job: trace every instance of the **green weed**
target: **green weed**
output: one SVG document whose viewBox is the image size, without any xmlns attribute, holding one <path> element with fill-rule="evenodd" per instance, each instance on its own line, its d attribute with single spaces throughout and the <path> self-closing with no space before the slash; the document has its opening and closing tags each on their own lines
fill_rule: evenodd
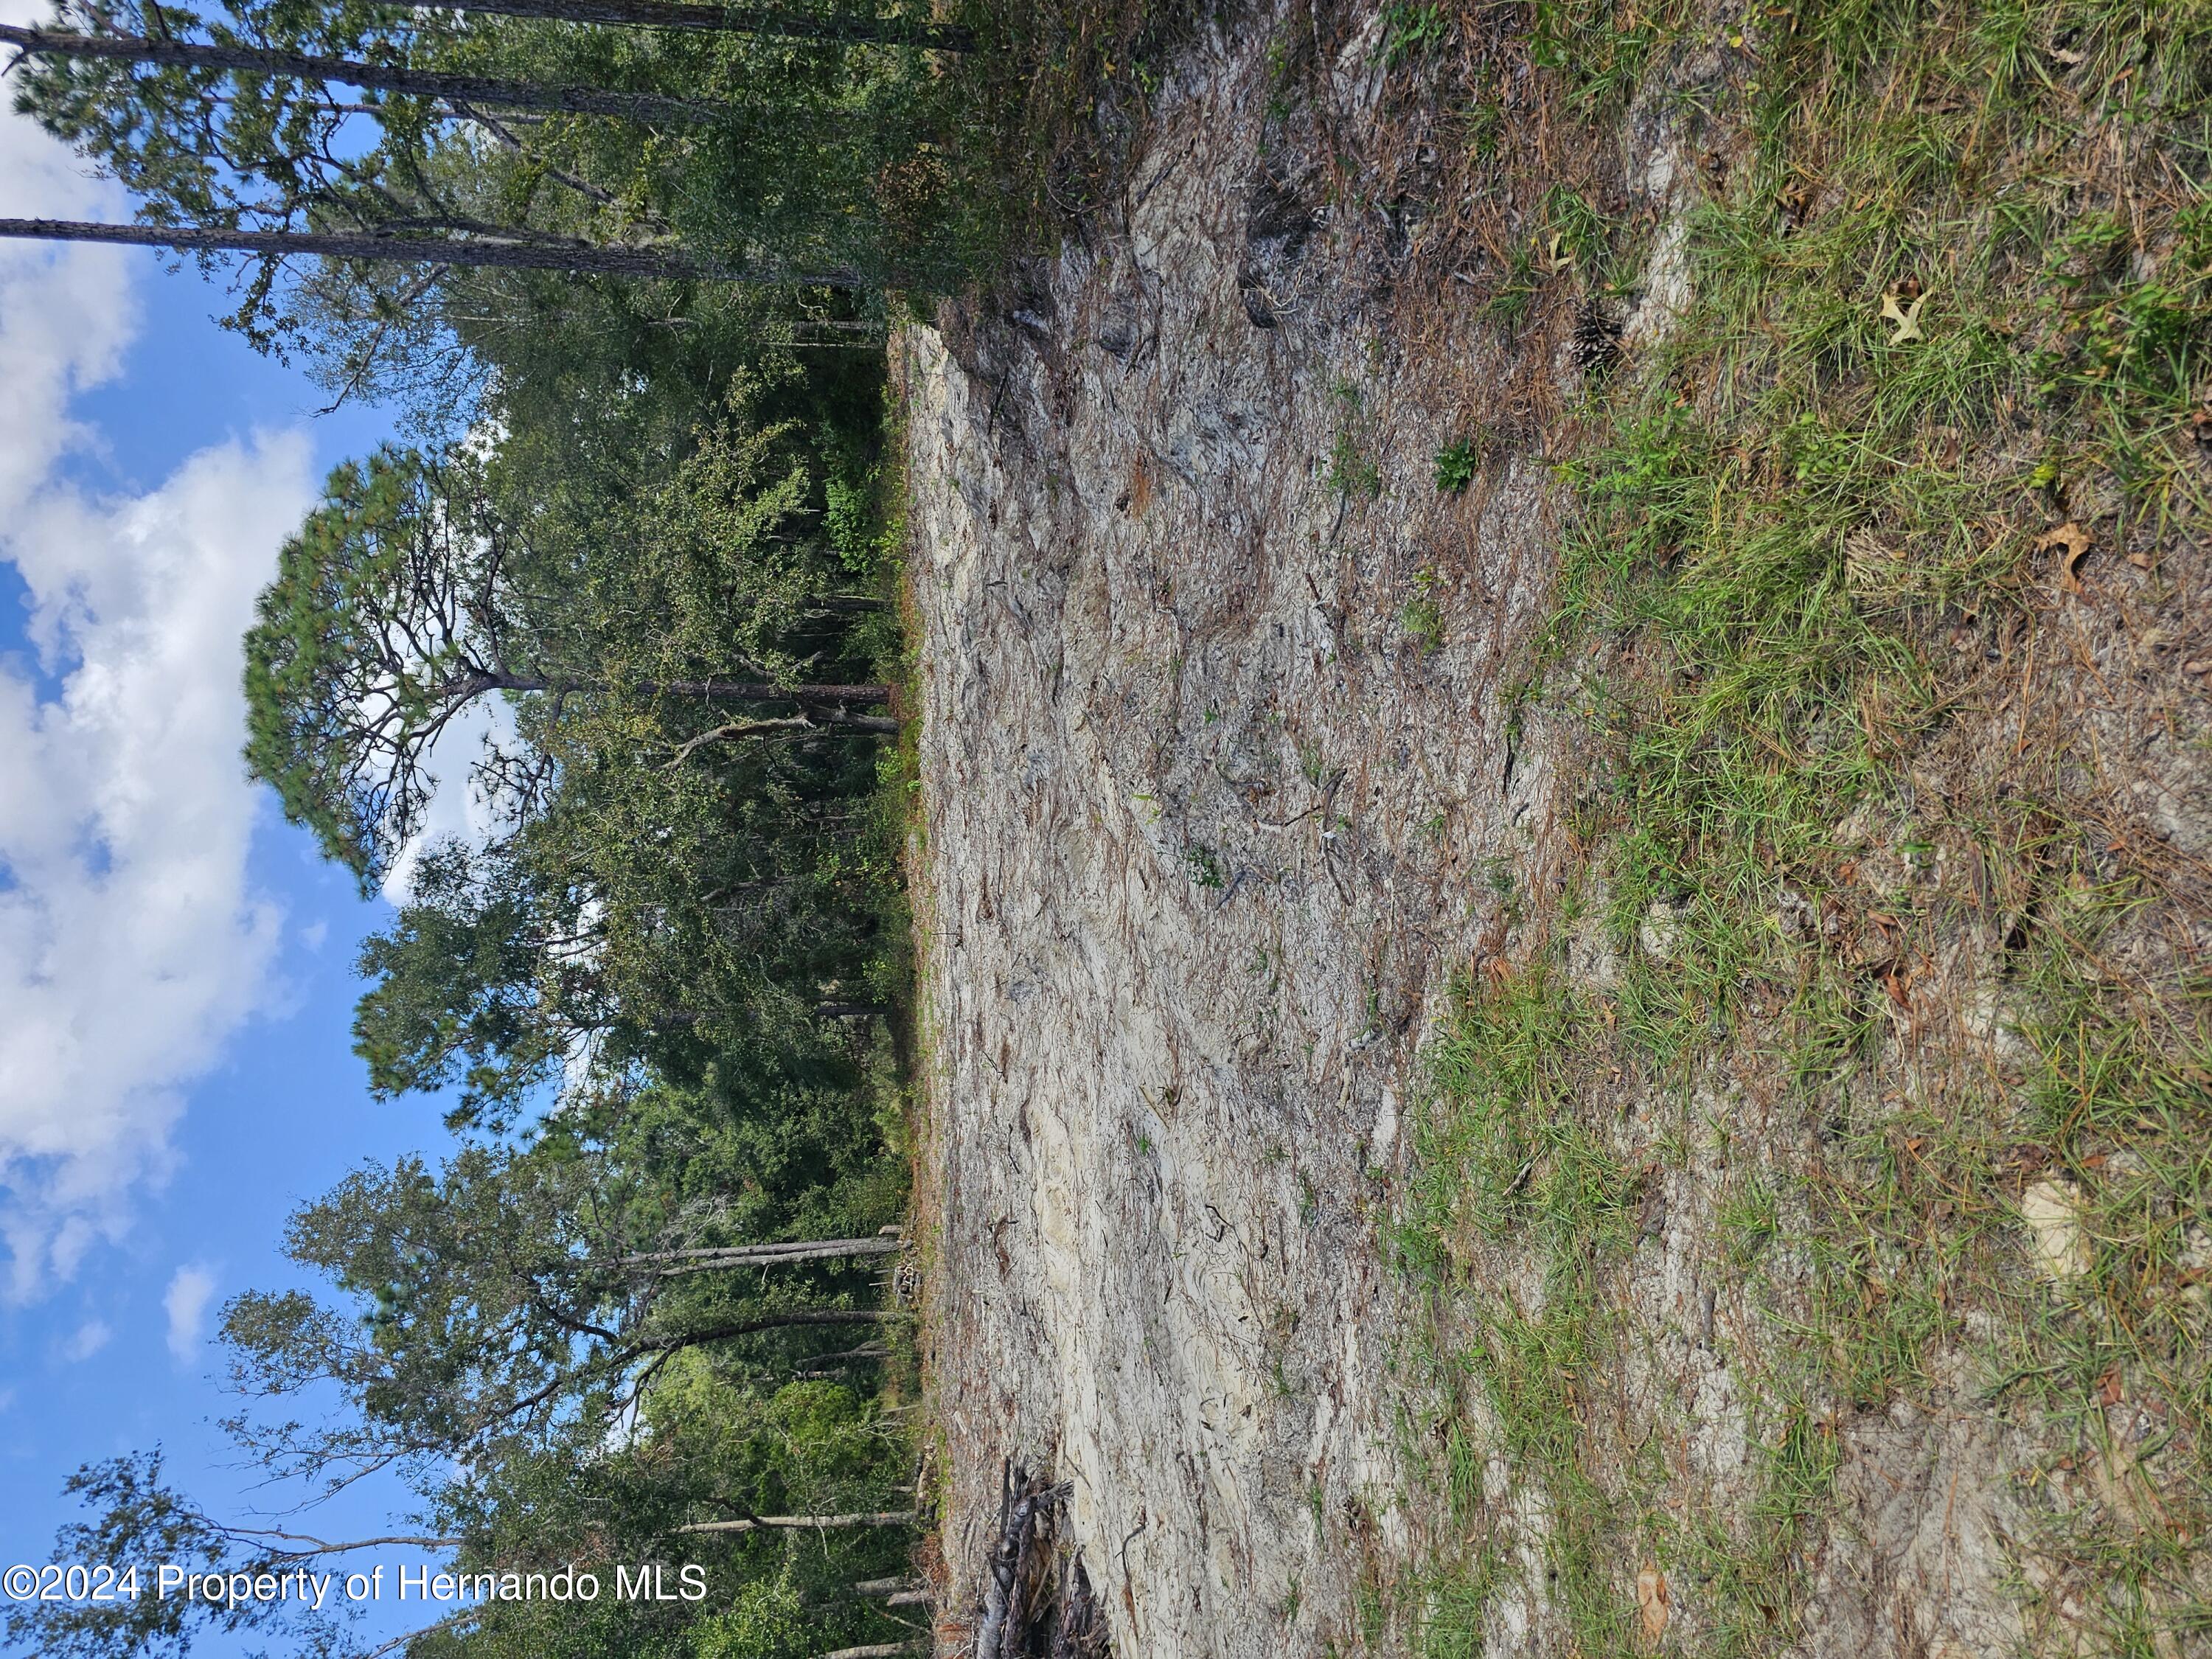
<svg viewBox="0 0 2212 1659">
<path fill-rule="evenodd" d="M 1206 889 L 1221 889 L 1224 884 L 1224 875 L 1219 859 L 1213 850 L 1201 843 L 1192 842 L 1184 848 L 1184 857 L 1188 875 L 1194 884 Z"/>
<path fill-rule="evenodd" d="M 1339 432 L 1332 447 L 1326 481 L 1328 488 L 1340 497 L 1376 498 L 1381 494 L 1382 482 L 1379 466 L 1365 454 L 1353 434 L 1348 429 Z"/>
<path fill-rule="evenodd" d="M 1674 52 L 1715 51 L 1727 74 L 1695 94 L 1717 148 L 1689 227 L 1692 308 L 1603 391 L 1562 471 L 1577 504 L 1528 696 L 1583 711 L 1594 756 L 1574 821 L 1619 975 L 1602 988 L 1566 980 L 1558 939 L 1534 926 L 1437 1048 L 1396 1245 L 1407 1273 L 1468 1334 L 1437 1349 L 1430 1378 L 1449 1412 L 1472 1391 L 1484 1410 L 1449 1421 L 1431 1478 L 1457 1494 L 1468 1459 L 1503 1452 L 1516 1492 L 1541 1491 L 1544 1601 L 1585 1653 L 1628 1650 L 1635 1564 L 1648 1556 L 1690 1587 L 1700 1652 L 1778 1653 L 1798 1629 L 1806 1548 L 1828 1523 L 1840 1414 L 1950 1398 L 1967 1360 L 1977 1401 L 2054 1449 L 2032 1488 L 2030 1625 L 2113 1652 L 2154 1653 L 2153 1631 L 2212 1631 L 2212 1381 L 2203 1285 L 2212 1270 L 2212 989 L 2197 969 L 2160 966 L 2144 940 L 2203 895 L 2128 868 L 2030 750 L 2024 721 L 1977 756 L 1999 783 L 1931 796 L 1912 769 L 1963 721 L 1959 661 L 2045 605 L 2049 524 L 2070 518 L 2145 560 L 2212 523 L 2195 415 L 2212 383 L 2212 9 L 1989 0 L 1939 15 L 1889 0 L 1771 9 L 1742 33 L 1683 37 L 1686 7 L 1535 5 L 1528 50 L 1568 109 L 1610 119 Z M 1748 1503 L 1716 1504 L 1620 1442 L 1604 1382 L 1623 1350 L 1620 1268 L 1638 1246 L 1637 1194 L 1718 1135 L 1729 1156 L 1710 1219 L 1752 1321 L 1716 1331 L 1750 1410 L 1758 1474 Z M 2016 1010 L 2017 1076 L 1943 1048 L 1920 976 L 1983 908 L 1999 913 L 2003 1006 Z M 1621 233 L 1562 181 L 1488 303 L 1501 327 L 1522 321 L 1547 268 L 1603 283 Z M 1486 1540 L 1407 1581 L 1428 1652 L 1473 1652 L 1511 1567 Z M 2064 1223 L 2069 1272 L 2039 1271 L 2021 1205 L 2031 1188 Z M 1741 1089 L 1793 1127 L 1776 1145 L 1729 1137 L 1725 1103 Z M 1839 825 L 1871 813 L 1873 845 L 1839 845 Z M 1648 1128 L 1621 1126 L 1622 1099 L 1650 1102 Z"/>
<path fill-rule="evenodd" d="M 1384 9 L 1380 55 L 1386 67 L 1395 69 L 1412 58 L 1428 56 L 1449 39 L 1449 25 L 1443 7 L 1434 0 L 1395 0 Z"/>
</svg>

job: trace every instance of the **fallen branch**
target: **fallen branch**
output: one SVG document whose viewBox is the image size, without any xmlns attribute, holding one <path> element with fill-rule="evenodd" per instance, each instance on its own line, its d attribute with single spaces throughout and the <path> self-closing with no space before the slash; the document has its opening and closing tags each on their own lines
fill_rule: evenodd
<svg viewBox="0 0 2212 1659">
<path fill-rule="evenodd" d="M 1009 1458 L 1005 1466 L 1000 1533 L 988 1563 L 988 1574 L 972 1650 L 973 1659 L 1017 1659 L 1027 1650 L 1030 1605 L 1037 1575 L 1037 1547 L 1041 1527 L 1073 1490 L 1068 1485 L 1049 1486 L 1018 1469 Z"/>
<path fill-rule="evenodd" d="M 236 1540 L 272 1539 L 307 1547 L 303 1548 L 264 1547 L 267 1557 L 272 1560 L 340 1553 L 369 1548 L 405 1546 L 436 1549 L 458 1548 L 467 1540 L 462 1538 L 416 1535 L 394 1535 L 331 1542 L 307 1534 L 300 1534 L 280 1530 L 218 1526 L 216 1529 Z"/>
<path fill-rule="evenodd" d="M 1097 1659 L 1109 1650 L 1108 1632 L 1079 1553 L 1063 1559 L 1053 1642 L 1050 1650 L 1051 1659 Z"/>
</svg>

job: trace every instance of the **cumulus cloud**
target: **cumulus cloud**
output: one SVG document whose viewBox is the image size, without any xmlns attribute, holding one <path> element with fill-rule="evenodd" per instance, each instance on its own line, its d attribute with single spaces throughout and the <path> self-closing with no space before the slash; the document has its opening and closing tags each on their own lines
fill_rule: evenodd
<svg viewBox="0 0 2212 1659">
<path fill-rule="evenodd" d="M 135 325 L 127 271 L 111 250 L 0 244 L 0 550 L 23 580 L 37 664 L 0 659 L 0 1239 L 9 1249 L 8 1294 L 25 1299 L 69 1275 L 91 1244 L 123 1230 L 131 1193 L 166 1173 L 183 1089 L 208 1069 L 262 996 L 279 925 L 275 907 L 251 891 L 245 865 L 257 806 L 238 758 L 244 732 L 239 641 L 280 542 L 311 501 L 308 446 L 296 434 L 203 449 L 148 496 L 89 500 L 55 476 L 63 456 L 94 439 L 70 420 L 70 397 L 115 374 Z M 68 155 L 18 118 L 0 115 L 0 212 L 123 216 L 109 192 L 73 173 Z"/>
<path fill-rule="evenodd" d="M 68 395 L 112 377 L 136 327 L 137 310 L 130 283 L 130 253 L 118 247 L 0 241 L 0 523 L 20 510 L 66 449 L 91 435 L 68 418 Z M 127 218 L 127 202 L 119 189 L 89 178 L 70 152 L 27 120 L 0 109 L 0 194 L 8 216 Z M 0 16 L 15 22 L 24 7 L 0 0 Z"/>
<path fill-rule="evenodd" d="M 91 1358 L 105 1348 L 112 1339 L 112 1330 L 104 1321 L 94 1318 L 86 1322 L 62 1344 L 60 1352 L 64 1360 L 70 1363 L 78 1363 Z"/>
<path fill-rule="evenodd" d="M 500 805 L 483 787 L 478 764 L 495 747 L 512 747 L 517 729 L 512 708 L 502 700 L 486 698 L 470 705 L 447 726 L 428 757 L 433 786 L 418 833 L 400 849 L 387 868 L 380 891 L 393 906 L 404 906 L 413 896 L 415 876 L 424 853 L 441 843 L 454 841 L 481 846 L 502 823 Z"/>
<path fill-rule="evenodd" d="M 198 1266 L 185 1266 L 175 1270 L 162 1300 L 167 1318 L 167 1344 L 172 1354 L 181 1363 L 193 1359 L 204 1339 L 206 1313 L 216 1285 L 212 1273 Z"/>
<path fill-rule="evenodd" d="M 41 700 L 29 677 L 0 667 L 0 863 L 11 878 L 0 900 L 0 1164 L 7 1192 L 0 1230 L 11 1250 L 14 1294 L 29 1294 L 48 1273 L 66 1276 L 94 1238 L 120 1228 L 119 1200 L 140 1182 L 162 1175 L 183 1087 L 209 1067 L 260 998 L 280 923 L 275 906 L 249 891 L 245 862 L 257 805 L 238 760 L 244 729 L 238 642 L 281 539 L 308 499 L 307 445 L 291 437 L 200 453 L 150 497 L 106 505 L 57 492 L 40 496 L 0 539 L 31 589 L 35 630 L 52 634 L 70 659 L 58 699 Z"/>
</svg>

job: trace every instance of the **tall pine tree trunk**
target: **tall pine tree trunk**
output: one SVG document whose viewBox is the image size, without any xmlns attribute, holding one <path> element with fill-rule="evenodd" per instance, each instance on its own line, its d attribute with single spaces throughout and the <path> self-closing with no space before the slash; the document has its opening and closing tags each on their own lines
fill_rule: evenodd
<svg viewBox="0 0 2212 1659">
<path fill-rule="evenodd" d="M 461 0 L 441 9 L 572 22 L 752 33 L 774 37 L 861 44 L 919 46 L 952 52 L 971 52 L 977 42 L 972 31 L 960 25 L 860 15 L 822 15 L 791 13 L 752 6 L 684 3 L 682 0 Z"/>
<path fill-rule="evenodd" d="M 866 286 L 854 272 L 739 271 L 668 252 L 536 240 L 383 235 L 368 231 L 344 233 L 229 230 L 38 219 L 0 219 L 0 238 L 92 242 L 172 249 L 189 252 L 240 252 L 272 257 L 293 255 L 474 267 L 544 270 L 627 277 L 698 278 L 848 289 Z M 720 697 L 742 695 L 737 690 L 716 685 L 710 695 Z M 882 701 L 877 697 L 859 696 L 854 701 Z"/>
<path fill-rule="evenodd" d="M 778 684 L 769 682 L 708 678 L 702 680 L 637 681 L 629 689 L 647 696 L 661 695 L 712 702 L 782 702 L 827 705 L 854 704 L 880 706 L 891 702 L 891 687 L 882 683 Z M 491 672 L 460 676 L 440 690 L 447 698 L 465 699 L 495 690 L 527 693 L 580 692 L 599 689 L 601 682 Z"/>
<path fill-rule="evenodd" d="M 446 100 L 546 112 L 590 114 L 649 122 L 710 123 L 734 114 L 727 106 L 652 94 L 585 87 L 557 86 L 244 46 L 177 42 L 123 35 L 69 33 L 0 24 L 0 44 L 17 47 L 27 56 L 68 56 L 235 73 L 263 74 Z"/>
</svg>

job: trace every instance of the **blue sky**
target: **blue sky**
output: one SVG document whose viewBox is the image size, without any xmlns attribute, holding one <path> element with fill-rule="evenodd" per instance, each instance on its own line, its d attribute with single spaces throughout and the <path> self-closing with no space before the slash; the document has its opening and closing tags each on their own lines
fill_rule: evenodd
<svg viewBox="0 0 2212 1659">
<path fill-rule="evenodd" d="M 324 398 L 303 374 L 262 359 L 209 319 L 224 295 L 190 269 L 171 276 L 153 252 L 0 243 L 0 1565 L 49 1559 L 64 1480 L 80 1462 L 161 1443 L 179 1485 L 233 1515 L 278 1500 L 250 1486 L 212 1419 L 231 1407 L 208 1334 L 222 1301 L 241 1290 L 295 1282 L 276 1249 L 286 1215 L 356 1163 L 441 1143 L 437 1102 L 372 1103 L 349 1044 L 355 946 L 381 918 L 243 776 L 237 639 L 281 541 L 329 465 L 384 435 L 374 410 L 313 416 Z M 126 218 L 127 204 L 13 113 L 0 110 L 0 215 Z M 389 1492 L 320 1519 L 339 1532 Z"/>
</svg>

